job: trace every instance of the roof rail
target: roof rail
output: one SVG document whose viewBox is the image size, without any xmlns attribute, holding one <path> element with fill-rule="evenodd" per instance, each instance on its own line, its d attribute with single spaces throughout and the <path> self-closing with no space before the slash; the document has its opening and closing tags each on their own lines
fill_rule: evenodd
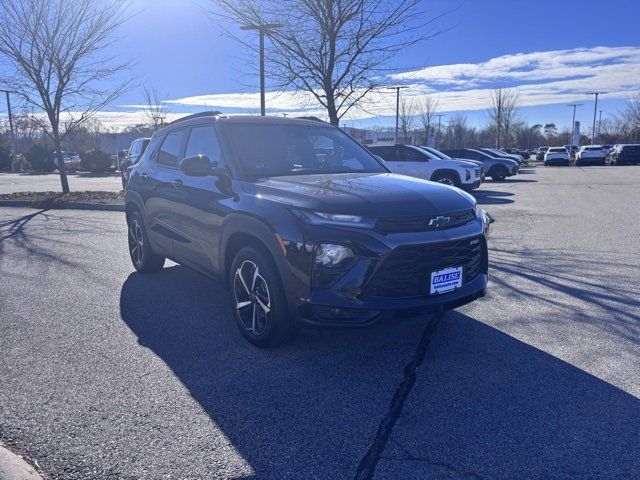
<svg viewBox="0 0 640 480">
<path fill-rule="evenodd" d="M 216 116 L 222 115 L 222 112 L 218 111 L 219 110 L 216 110 L 212 111 L 206 111 L 197 113 L 183 117 L 180 118 L 173 121 L 168 124 L 172 125 L 177 123 L 195 118 L 203 117 Z"/>
<path fill-rule="evenodd" d="M 326 123 L 325 121 L 317 117 L 313 116 L 299 116 L 301 117 L 296 117 L 294 118 L 300 119 L 316 121 L 324 123 Z"/>
</svg>

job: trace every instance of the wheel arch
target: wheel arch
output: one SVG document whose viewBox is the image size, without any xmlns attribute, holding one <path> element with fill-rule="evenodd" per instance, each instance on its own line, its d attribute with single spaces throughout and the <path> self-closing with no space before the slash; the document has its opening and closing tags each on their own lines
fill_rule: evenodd
<svg viewBox="0 0 640 480">
<path fill-rule="evenodd" d="M 454 183 L 458 186 L 464 185 L 462 177 L 459 172 L 453 169 L 442 168 L 435 170 L 431 176 L 430 181 L 436 181 L 441 178 L 446 177 L 453 177 Z"/>
</svg>

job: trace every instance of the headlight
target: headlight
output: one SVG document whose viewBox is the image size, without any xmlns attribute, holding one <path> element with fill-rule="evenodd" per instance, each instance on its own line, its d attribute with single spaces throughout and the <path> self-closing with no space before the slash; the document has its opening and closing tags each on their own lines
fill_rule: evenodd
<svg viewBox="0 0 640 480">
<path fill-rule="evenodd" d="M 465 175 L 467 182 L 471 177 L 471 171 L 467 170 L 465 170 Z"/>
<path fill-rule="evenodd" d="M 361 223 L 364 217 L 355 215 L 337 214 L 331 214 L 319 212 L 315 212 L 313 213 L 321 218 L 334 222 L 345 223 Z"/>
<path fill-rule="evenodd" d="M 372 228 L 374 223 L 374 219 L 350 214 L 339 214 L 320 212 L 313 212 L 295 209 L 291 209 L 291 212 L 298 218 L 307 223 L 319 225 L 338 225 L 358 227 L 365 227 Z"/>
<path fill-rule="evenodd" d="M 328 267 L 334 267 L 355 257 L 353 250 L 347 246 L 335 244 L 321 243 L 316 246 L 315 257 L 315 263 L 317 266 Z"/>
</svg>

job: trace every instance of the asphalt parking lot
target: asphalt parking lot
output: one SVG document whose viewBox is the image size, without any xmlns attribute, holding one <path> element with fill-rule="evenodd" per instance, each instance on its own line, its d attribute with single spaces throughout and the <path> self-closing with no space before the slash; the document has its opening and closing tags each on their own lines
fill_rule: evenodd
<svg viewBox="0 0 640 480">
<path fill-rule="evenodd" d="M 250 347 L 235 329 L 223 287 L 183 267 L 171 265 L 156 275 L 135 274 L 128 257 L 123 213 L 2 208 L 0 216 L 0 440 L 15 451 L 37 461 L 46 476 L 65 479 L 350 478 L 363 473 L 362 462 L 373 449 L 377 464 L 372 478 L 483 478 L 640 478 L 640 221 L 640 167 L 529 168 L 505 183 L 488 182 L 476 193 L 479 203 L 496 218 L 490 245 L 490 290 L 487 298 L 440 317 L 422 318 L 353 331 L 304 332 L 288 345 L 268 352 Z M 388 412 L 400 385 L 413 386 L 402 393 L 404 406 L 401 412 Z M 418 364 L 413 385 L 408 377 L 411 361 Z M 392 427 L 384 439 L 376 435 L 381 424 Z"/>
<path fill-rule="evenodd" d="M 0 173 L 0 193 L 9 193 L 35 191 L 41 192 L 50 191 L 59 192 L 61 190 L 60 178 L 57 172 L 52 173 Z M 80 173 L 68 173 L 68 179 L 71 191 L 118 191 L 122 190 L 122 185 L 120 176 L 113 173 L 106 174 L 100 173 L 78 172 Z"/>
</svg>

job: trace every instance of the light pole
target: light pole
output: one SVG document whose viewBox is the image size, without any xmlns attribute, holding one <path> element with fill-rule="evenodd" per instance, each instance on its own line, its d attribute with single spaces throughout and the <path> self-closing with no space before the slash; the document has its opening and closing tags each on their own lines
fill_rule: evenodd
<svg viewBox="0 0 640 480">
<path fill-rule="evenodd" d="M 385 88 L 396 91 L 396 114 L 395 125 L 394 144 L 398 144 L 398 137 L 399 115 L 399 106 L 400 94 L 400 90 L 410 88 L 407 86 L 394 86 Z"/>
<path fill-rule="evenodd" d="M 569 142 L 570 148 L 571 150 L 574 145 L 573 146 L 575 127 L 575 121 L 576 109 L 578 106 L 582 106 L 584 104 L 570 104 L 566 106 L 573 107 L 573 113 L 572 120 L 570 128 L 570 135 Z M 571 156 L 572 152 L 570 152 Z"/>
<path fill-rule="evenodd" d="M 435 147 L 437 150 L 438 144 L 438 135 L 440 134 L 441 128 L 441 119 L 443 116 L 447 116 L 444 114 L 435 114 L 434 117 L 438 117 L 438 129 L 435 136 Z"/>
<path fill-rule="evenodd" d="M 596 119 L 598 100 L 599 95 L 608 93 L 609 92 L 599 91 L 594 91 L 592 92 L 587 92 L 588 95 L 592 95 L 591 94 L 595 95 L 595 99 L 594 110 L 593 119 L 592 132 L 591 145 L 595 145 L 596 125 Z"/>
<path fill-rule="evenodd" d="M 7 106 L 10 133 L 11 140 L 14 158 L 17 154 L 17 147 L 13 124 L 13 120 L 11 108 L 10 97 L 9 93 L 15 93 L 14 91 L 6 90 L 0 90 L 4 92 L 6 96 L 6 100 Z"/>
<path fill-rule="evenodd" d="M 259 45 L 260 67 L 260 98 L 261 116 L 265 116 L 265 83 L 264 60 L 264 38 L 265 32 L 281 27 L 281 25 L 273 23 L 274 24 L 250 24 L 240 26 L 241 30 L 255 30 L 259 31 Z"/>
</svg>

